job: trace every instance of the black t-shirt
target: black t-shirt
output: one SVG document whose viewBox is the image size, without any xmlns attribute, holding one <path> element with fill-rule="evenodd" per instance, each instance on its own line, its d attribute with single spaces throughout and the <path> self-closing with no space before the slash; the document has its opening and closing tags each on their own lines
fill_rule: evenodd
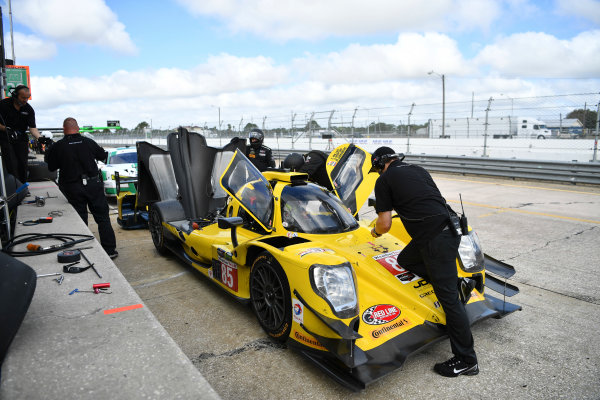
<svg viewBox="0 0 600 400">
<path fill-rule="evenodd" d="M 246 155 L 248 158 L 258 170 L 262 172 L 271 167 L 275 167 L 275 163 L 272 157 L 272 152 L 270 148 L 263 145 L 257 150 L 251 146 L 248 146 L 246 150 Z"/>
<path fill-rule="evenodd" d="M 331 191 L 333 188 L 326 170 L 326 166 L 327 154 L 318 150 L 312 150 L 306 156 L 306 160 L 302 167 L 299 168 L 298 172 L 303 172 L 308 174 L 310 180 L 315 182 L 321 186 L 325 187 Z"/>
<path fill-rule="evenodd" d="M 7 98 L 0 101 L 0 123 L 15 130 L 18 134 L 19 139 L 26 142 L 28 139 L 26 134 L 27 128 L 35 128 L 36 126 L 34 109 L 28 104 L 22 105 L 18 111 L 14 106 L 12 96 L 11 98 Z M 6 136 L 3 131 L 0 135 L 0 140 L 7 140 Z"/>
<path fill-rule="evenodd" d="M 98 170 L 96 160 L 105 160 L 108 153 L 93 140 L 82 136 L 78 134 L 65 135 L 65 136 L 50 147 L 45 156 L 45 160 L 48 164 L 49 171 L 54 171 L 60 168 L 59 179 L 59 184 L 67 184 L 81 181 L 83 174 L 91 178 L 98 176 Z"/>
<path fill-rule="evenodd" d="M 419 166 L 404 163 L 400 161 L 394 161 L 382 175 L 377 179 L 375 187 L 376 213 L 395 210 L 400 217 L 408 233 L 416 243 L 424 243 L 439 234 L 449 221 L 449 212 L 446 207 L 446 203 L 430 175 L 426 170 Z"/>
</svg>

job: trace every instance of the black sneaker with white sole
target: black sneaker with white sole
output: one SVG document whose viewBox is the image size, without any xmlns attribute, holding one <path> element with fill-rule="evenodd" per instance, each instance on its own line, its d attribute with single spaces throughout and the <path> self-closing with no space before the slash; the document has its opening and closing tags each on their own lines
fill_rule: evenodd
<svg viewBox="0 0 600 400">
<path fill-rule="evenodd" d="M 119 254 L 117 250 L 115 250 L 111 253 L 108 253 L 108 254 L 111 259 L 113 259 L 117 258 Z"/>
<path fill-rule="evenodd" d="M 460 375 L 477 375 L 479 372 L 478 364 L 468 364 L 461 360 L 456 357 L 454 357 L 442 363 L 435 364 L 434 369 L 437 373 L 443 376 L 448 377 L 456 377 Z"/>
</svg>

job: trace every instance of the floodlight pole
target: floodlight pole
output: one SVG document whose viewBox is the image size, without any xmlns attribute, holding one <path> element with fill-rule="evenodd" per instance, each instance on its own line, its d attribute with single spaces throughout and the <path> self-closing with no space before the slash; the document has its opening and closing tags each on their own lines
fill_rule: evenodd
<svg viewBox="0 0 600 400">
<path fill-rule="evenodd" d="M 445 76 L 446 75 L 437 73 L 433 70 L 428 73 L 430 75 L 434 74 L 440 77 L 442 81 L 442 137 L 446 138 L 445 137 Z"/>
<path fill-rule="evenodd" d="M 11 41 L 11 45 L 12 57 L 13 65 L 16 65 L 16 61 L 14 49 L 14 45 L 13 28 L 12 13 L 11 4 L 11 0 L 8 0 L 9 12 L 10 29 Z"/>
<path fill-rule="evenodd" d="M 597 108 L 597 116 L 595 134 L 594 146 L 593 159 L 592 161 L 596 162 L 597 161 L 598 143 L 599 132 L 600 118 L 600 103 L 598 103 Z M 585 121 L 584 123 L 584 129 L 585 127 Z"/>
<path fill-rule="evenodd" d="M 488 115 L 491 108 L 491 101 L 492 103 L 493 99 L 491 96 L 488 101 L 488 106 L 486 110 L 485 111 L 485 119 L 484 138 L 483 157 L 487 157 L 487 142 L 488 132 L 487 134 L 488 128 Z"/>
<path fill-rule="evenodd" d="M 416 103 L 412 103 L 411 108 L 408 114 L 408 121 L 407 140 L 407 154 L 410 154 L 410 120 L 415 104 Z"/>
<path fill-rule="evenodd" d="M 351 131 L 352 137 L 351 141 L 353 144 L 354 140 L 354 122 L 357 111 L 359 107 L 356 107 L 353 114 L 352 119 Z"/>
</svg>

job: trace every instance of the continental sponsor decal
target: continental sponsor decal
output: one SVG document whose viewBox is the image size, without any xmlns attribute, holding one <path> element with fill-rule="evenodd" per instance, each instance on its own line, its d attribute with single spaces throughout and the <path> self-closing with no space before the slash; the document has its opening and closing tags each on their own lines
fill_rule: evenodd
<svg viewBox="0 0 600 400">
<path fill-rule="evenodd" d="M 305 343 L 309 345 L 324 349 L 324 348 L 316 339 L 312 338 L 310 338 L 298 332 L 294 332 L 294 336 L 297 340 Z"/>
<path fill-rule="evenodd" d="M 412 324 L 407 318 L 403 318 L 395 322 L 390 325 L 382 327 L 381 329 L 374 330 L 371 332 L 371 336 L 376 339 L 386 335 L 396 330 L 410 326 Z"/>
<path fill-rule="evenodd" d="M 379 305 L 371 306 L 363 312 L 362 318 L 364 322 L 370 325 L 381 325 L 386 324 L 394 320 L 400 316 L 401 312 L 398 308 L 392 305 L 386 304 L 381 304 Z"/>
</svg>

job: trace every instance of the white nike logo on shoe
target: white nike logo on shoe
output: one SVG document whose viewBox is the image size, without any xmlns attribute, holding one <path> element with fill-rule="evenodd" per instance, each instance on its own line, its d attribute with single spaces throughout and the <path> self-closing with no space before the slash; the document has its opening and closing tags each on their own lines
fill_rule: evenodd
<svg viewBox="0 0 600 400">
<path fill-rule="evenodd" d="M 469 368 L 465 368 L 458 370 L 455 368 L 454 367 L 453 372 L 456 374 L 460 373 L 468 369 Z"/>
</svg>

